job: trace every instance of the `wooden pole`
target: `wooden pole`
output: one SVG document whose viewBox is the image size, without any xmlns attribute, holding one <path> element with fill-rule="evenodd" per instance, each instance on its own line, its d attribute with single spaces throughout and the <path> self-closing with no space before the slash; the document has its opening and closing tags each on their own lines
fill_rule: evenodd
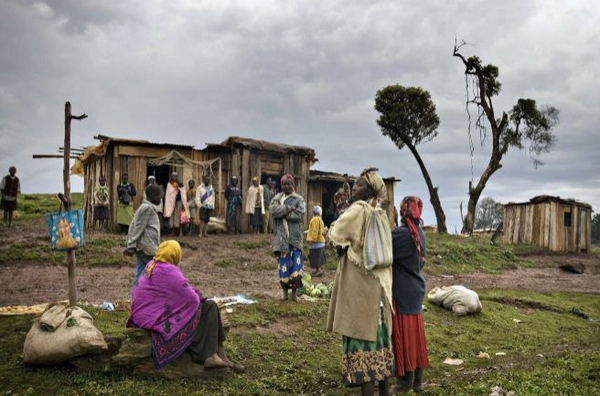
<svg viewBox="0 0 600 396">
<path fill-rule="evenodd" d="M 65 102 L 65 125 L 64 148 L 64 163 L 63 172 L 64 196 L 65 210 L 69 210 L 71 207 L 70 182 L 70 155 L 71 133 L 70 127 L 71 119 L 76 119 L 80 120 L 88 117 L 86 114 L 79 116 L 73 116 L 71 113 L 71 106 L 70 102 Z M 76 263 L 75 250 L 70 250 L 67 252 L 68 270 L 68 280 L 69 290 L 68 288 L 69 302 L 69 306 L 75 306 L 77 302 L 76 296 L 75 275 L 75 267 Z"/>
</svg>

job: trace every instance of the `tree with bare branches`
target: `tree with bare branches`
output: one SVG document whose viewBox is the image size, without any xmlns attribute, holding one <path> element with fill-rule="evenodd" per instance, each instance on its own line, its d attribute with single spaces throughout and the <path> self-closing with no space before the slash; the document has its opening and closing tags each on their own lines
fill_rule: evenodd
<svg viewBox="0 0 600 396">
<path fill-rule="evenodd" d="M 556 108 L 548 106 L 538 108 L 535 99 L 519 99 L 508 114 L 503 111 L 501 117 L 497 118 L 493 105 L 493 97 L 499 94 L 502 85 L 498 80 L 499 72 L 498 67 L 491 64 L 483 65 L 478 56 L 466 58 L 458 51 L 467 43 L 463 41 L 460 45 L 455 42 L 453 55 L 461 60 L 464 64 L 467 90 L 466 107 L 471 121 L 469 110 L 474 105 L 477 110 L 475 126 L 479 131 L 482 142 L 487 138 L 488 130 L 486 126 L 486 120 L 491 131 L 492 143 L 492 149 L 489 161 L 477 184 L 473 186 L 473 181 L 469 181 L 469 198 L 466 215 L 463 219 L 462 233 L 473 233 L 477 203 L 490 177 L 502 167 L 501 160 L 511 147 L 522 149 L 527 147 L 533 163 L 535 167 L 543 164 L 540 159 L 540 155 L 548 152 L 554 147 L 555 139 L 553 131 L 559 120 L 559 113 Z M 469 138 L 471 139 L 471 125 L 469 120 Z"/>
</svg>

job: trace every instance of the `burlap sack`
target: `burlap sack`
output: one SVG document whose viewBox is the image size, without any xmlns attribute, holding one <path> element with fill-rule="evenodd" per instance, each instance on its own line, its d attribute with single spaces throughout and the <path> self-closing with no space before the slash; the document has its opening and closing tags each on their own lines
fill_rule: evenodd
<svg viewBox="0 0 600 396">
<path fill-rule="evenodd" d="M 48 309 L 40 318 L 35 320 L 25 340 L 23 354 L 24 362 L 28 364 L 53 364 L 65 361 L 71 358 L 89 353 L 99 352 L 108 348 L 102 334 L 93 324 L 93 318 L 85 311 L 78 307 L 69 307 L 59 304 Z"/>
<path fill-rule="evenodd" d="M 445 286 L 440 288 L 436 287 L 431 290 L 428 294 L 429 301 L 437 305 L 453 311 L 457 315 L 466 315 L 480 312 L 482 309 L 482 305 L 476 292 L 461 285 L 455 285 L 451 286 Z"/>
</svg>

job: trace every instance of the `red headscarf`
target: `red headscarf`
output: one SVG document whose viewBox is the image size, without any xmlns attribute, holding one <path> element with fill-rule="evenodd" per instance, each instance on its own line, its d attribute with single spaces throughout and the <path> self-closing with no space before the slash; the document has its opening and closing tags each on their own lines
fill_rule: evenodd
<svg viewBox="0 0 600 396">
<path fill-rule="evenodd" d="M 422 250 L 420 234 L 417 225 L 420 221 L 423 205 L 422 201 L 419 197 L 413 196 L 407 196 L 402 201 L 400 207 L 400 211 L 402 222 L 406 224 L 410 231 L 411 237 L 416 247 L 419 257 L 424 258 L 424 255 Z"/>
<path fill-rule="evenodd" d="M 290 174 L 286 174 L 281 177 L 280 182 L 282 184 L 287 181 L 291 182 L 291 183 L 295 189 L 295 182 L 294 177 Z"/>
</svg>

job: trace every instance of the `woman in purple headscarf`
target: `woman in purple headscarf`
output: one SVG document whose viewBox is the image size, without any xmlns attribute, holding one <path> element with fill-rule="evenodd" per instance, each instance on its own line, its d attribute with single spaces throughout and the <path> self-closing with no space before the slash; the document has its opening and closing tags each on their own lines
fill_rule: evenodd
<svg viewBox="0 0 600 396">
<path fill-rule="evenodd" d="M 292 175 L 286 174 L 281 179 L 282 192 L 275 195 L 271 201 L 269 208 L 273 221 L 274 232 L 273 245 L 273 252 L 277 258 L 279 269 L 280 284 L 283 290 L 283 299 L 287 299 L 289 290 L 291 290 L 291 297 L 295 302 L 297 290 L 302 286 L 301 277 L 303 271 L 304 257 L 302 252 L 303 244 L 303 222 L 306 211 L 305 199 L 295 192 L 295 182 Z"/>
<path fill-rule="evenodd" d="M 181 248 L 178 242 L 169 239 L 160 245 L 152 261 L 147 264 L 144 273 L 132 290 L 131 305 L 131 313 L 126 326 L 141 328 L 152 332 L 152 355 L 156 368 L 159 369 L 176 360 L 187 350 L 195 363 L 203 364 L 205 368 L 220 368 L 229 367 L 238 372 L 244 370 L 243 366 L 233 363 L 228 359 L 223 346 L 225 336 L 218 307 L 215 302 L 202 297 L 201 293 L 192 287 L 178 266 L 181 260 Z"/>
</svg>

